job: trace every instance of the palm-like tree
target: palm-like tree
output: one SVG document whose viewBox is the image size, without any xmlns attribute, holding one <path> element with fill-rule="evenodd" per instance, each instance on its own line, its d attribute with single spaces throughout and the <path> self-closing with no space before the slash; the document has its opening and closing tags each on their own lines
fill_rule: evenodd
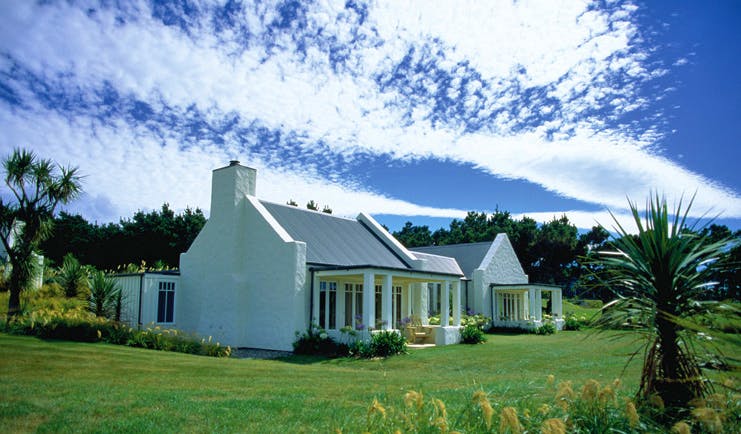
<svg viewBox="0 0 741 434">
<path fill-rule="evenodd" d="M 79 295 L 87 295 L 87 289 L 89 285 L 86 267 L 82 266 L 78 260 L 69 252 L 63 259 L 63 263 L 54 279 L 63 289 L 66 297 L 76 297 Z"/>
<path fill-rule="evenodd" d="M 77 168 L 68 168 L 57 166 L 50 160 L 40 159 L 31 151 L 17 149 L 1 163 L 5 171 L 5 183 L 12 194 L 8 203 L 0 197 L 0 239 L 6 251 L 11 270 L 9 281 L 9 302 L 7 315 L 9 319 L 20 313 L 20 292 L 29 287 L 37 270 L 33 255 L 38 249 L 40 243 L 50 235 L 52 229 L 54 212 L 60 203 L 66 203 L 78 196 L 81 191 L 81 179 L 77 172 Z"/>
<path fill-rule="evenodd" d="M 670 213 L 665 199 L 657 195 L 647 201 L 645 215 L 643 220 L 635 203 L 629 202 L 632 216 L 638 230 L 637 234 L 630 234 L 614 216 L 616 236 L 611 240 L 611 247 L 599 253 L 593 264 L 603 268 L 602 278 L 620 296 L 603 308 L 603 314 L 596 324 L 600 329 L 630 326 L 641 331 L 645 340 L 643 351 L 644 362 L 638 397 L 645 398 L 657 394 L 668 407 L 686 407 L 689 401 L 708 393 L 712 385 L 703 379 L 697 356 L 697 343 L 702 344 L 697 332 L 701 328 L 687 318 L 709 312 L 713 303 L 698 303 L 698 296 L 710 286 L 712 266 L 729 246 L 730 239 L 711 242 L 697 233 L 709 223 L 700 224 L 699 220 L 689 225 L 688 216 L 694 197 L 683 210 L 681 199 L 674 212 Z"/>
<path fill-rule="evenodd" d="M 90 282 L 89 310 L 97 316 L 120 320 L 121 302 L 122 293 L 115 280 L 108 277 L 101 271 L 95 271 L 92 275 Z"/>
</svg>

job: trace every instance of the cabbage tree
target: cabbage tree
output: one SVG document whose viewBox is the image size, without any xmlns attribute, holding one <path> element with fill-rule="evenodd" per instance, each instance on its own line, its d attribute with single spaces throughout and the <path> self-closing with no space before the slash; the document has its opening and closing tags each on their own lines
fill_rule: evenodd
<svg viewBox="0 0 741 434">
<path fill-rule="evenodd" d="M 29 287 L 37 271 L 37 261 L 33 256 L 42 241 L 49 237 L 52 229 L 54 212 L 59 204 L 63 204 L 77 197 L 81 191 L 81 179 L 76 168 L 67 168 L 55 165 L 51 160 L 40 159 L 31 151 L 17 149 L 1 163 L 6 174 L 4 180 L 9 192 L 0 195 L 0 240 L 7 253 L 7 259 L 10 264 L 8 319 L 20 313 L 20 293 Z"/>
<path fill-rule="evenodd" d="M 619 295 L 617 299 L 604 307 L 602 315 L 596 324 L 599 329 L 632 328 L 641 333 L 643 345 L 634 355 L 643 354 L 643 367 L 638 397 L 647 398 L 657 394 L 668 407 L 686 407 L 689 401 L 707 394 L 713 386 L 703 378 L 697 355 L 700 349 L 708 349 L 719 353 L 700 331 L 705 329 L 691 318 L 711 312 L 717 303 L 699 302 L 701 293 L 710 290 L 713 266 L 730 246 L 731 239 L 712 241 L 697 234 L 709 223 L 701 224 L 698 219 L 690 223 L 688 216 L 694 197 L 684 208 L 681 201 L 671 213 L 664 198 L 657 195 L 648 199 L 643 219 L 636 204 L 629 201 L 631 214 L 638 233 L 632 233 L 622 226 L 614 216 L 616 235 L 612 237 L 609 246 L 592 259 L 592 264 L 602 268 L 601 279 Z"/>
</svg>

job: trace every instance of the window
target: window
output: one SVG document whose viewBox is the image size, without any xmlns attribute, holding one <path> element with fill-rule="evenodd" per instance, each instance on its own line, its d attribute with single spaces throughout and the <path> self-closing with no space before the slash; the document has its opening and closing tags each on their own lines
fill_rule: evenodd
<svg viewBox="0 0 741 434">
<path fill-rule="evenodd" d="M 320 282 L 320 295 L 319 299 L 320 303 L 319 322 L 319 326 L 325 329 L 336 329 L 336 306 L 337 282 Z"/>
<path fill-rule="evenodd" d="M 169 281 L 159 281 L 158 286 L 159 290 L 158 295 L 157 323 L 170 323 L 174 322 L 174 302 L 175 282 Z"/>
<path fill-rule="evenodd" d="M 345 326 L 356 328 L 362 323 L 363 305 L 363 300 L 362 296 L 363 288 L 363 284 L 353 284 L 347 283 L 345 286 Z"/>
</svg>

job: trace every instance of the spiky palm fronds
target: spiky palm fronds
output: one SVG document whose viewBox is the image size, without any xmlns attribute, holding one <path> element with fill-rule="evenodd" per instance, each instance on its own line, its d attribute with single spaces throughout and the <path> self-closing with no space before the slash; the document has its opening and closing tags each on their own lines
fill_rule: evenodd
<svg viewBox="0 0 741 434">
<path fill-rule="evenodd" d="M 7 202 L 0 199 L 0 239 L 8 254 L 8 260 L 12 267 L 9 282 L 10 293 L 8 311 L 8 319 L 20 313 L 20 292 L 27 288 L 34 276 L 34 262 L 33 255 L 41 242 L 51 234 L 54 213 L 58 204 L 67 202 L 78 196 L 81 191 L 81 178 L 75 168 L 56 167 L 51 160 L 40 159 L 31 151 L 17 149 L 8 157 L 2 163 L 5 173 L 4 182 L 12 194 L 11 200 Z"/>
<path fill-rule="evenodd" d="M 86 293 L 89 284 L 86 270 L 72 254 L 68 254 L 64 257 L 62 266 L 55 277 L 55 281 L 63 288 L 66 297 L 75 297 Z"/>
<path fill-rule="evenodd" d="M 695 302 L 699 295 L 711 285 L 711 264 L 719 259 L 728 248 L 730 239 L 710 242 L 696 234 L 709 223 L 701 225 L 699 220 L 689 225 L 688 216 L 694 198 L 683 208 L 682 200 L 670 214 L 665 198 L 656 195 L 648 200 L 643 218 L 636 204 L 629 201 L 632 216 L 637 228 L 637 234 L 632 234 L 622 226 L 614 216 L 616 236 L 611 241 L 611 249 L 600 252 L 594 263 L 606 270 L 602 277 L 607 285 L 615 290 L 619 298 L 603 308 L 603 314 L 596 324 L 600 329 L 631 328 L 641 332 L 644 339 L 643 354 L 644 362 L 639 395 L 645 398 L 655 394 L 661 397 L 667 405 L 685 407 L 689 401 L 707 393 L 711 384 L 703 380 L 696 358 L 696 329 L 685 316 L 701 313 L 710 306 Z"/>
<path fill-rule="evenodd" d="M 92 274 L 90 281 L 90 286 L 89 305 L 88 309 L 98 317 L 104 317 L 113 319 L 117 314 L 120 318 L 121 291 L 116 282 L 112 279 L 106 276 L 104 272 L 97 271 Z"/>
</svg>

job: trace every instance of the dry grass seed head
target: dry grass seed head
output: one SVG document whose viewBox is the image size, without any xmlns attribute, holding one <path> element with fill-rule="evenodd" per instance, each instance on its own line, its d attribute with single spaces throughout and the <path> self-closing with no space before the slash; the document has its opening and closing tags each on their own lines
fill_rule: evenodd
<svg viewBox="0 0 741 434">
<path fill-rule="evenodd" d="M 666 407 L 663 400 L 660 396 L 656 394 L 653 394 L 649 396 L 648 403 L 653 407 L 657 409 L 662 410 Z"/>
<path fill-rule="evenodd" d="M 581 399 L 587 402 L 593 402 L 596 400 L 601 387 L 601 385 L 595 380 L 591 379 L 586 382 L 582 388 L 581 395 Z"/>
<path fill-rule="evenodd" d="M 421 409 L 423 405 L 423 397 L 422 393 L 418 392 L 412 390 L 406 393 L 404 397 L 404 402 L 406 406 L 410 408 L 415 406 L 417 410 Z"/>
<path fill-rule="evenodd" d="M 616 399 L 616 394 L 610 386 L 605 386 L 599 393 L 598 397 L 599 403 L 603 406 L 610 402 L 614 402 Z"/>
<path fill-rule="evenodd" d="M 564 422 L 560 419 L 556 418 L 549 418 L 551 419 L 546 419 L 543 423 L 541 427 L 541 434 L 566 434 L 566 426 Z"/>
<path fill-rule="evenodd" d="M 481 409 L 482 413 L 487 429 L 491 429 L 491 424 L 494 411 L 493 410 L 485 392 L 480 390 L 473 393 L 472 400 L 474 404 L 478 404 Z"/>
<path fill-rule="evenodd" d="M 546 383 L 549 387 L 551 387 L 553 386 L 555 381 L 555 377 L 552 373 L 547 376 Z"/>
<path fill-rule="evenodd" d="M 549 412 L 551 408 L 550 407 L 548 404 L 543 404 L 538 408 L 538 412 L 542 415 L 545 415 Z"/>
<path fill-rule="evenodd" d="M 691 434 L 691 429 L 689 425 L 685 422 L 684 421 L 680 421 L 673 425 L 671 432 L 675 434 Z"/>
<path fill-rule="evenodd" d="M 509 432 L 518 434 L 522 432 L 523 428 L 519 421 L 515 407 L 504 407 L 500 416 L 500 432 Z"/>
<path fill-rule="evenodd" d="M 697 408 L 692 410 L 692 414 L 694 418 L 700 422 L 709 432 L 713 433 L 722 432 L 723 430 L 723 424 L 720 416 L 718 412 L 711 408 Z"/>
<path fill-rule="evenodd" d="M 635 428 L 639 424 L 640 420 L 639 416 L 634 403 L 628 400 L 626 404 L 625 410 L 626 416 L 629 422 L 631 428 Z"/>
<path fill-rule="evenodd" d="M 368 415 L 369 417 L 374 414 L 379 414 L 384 420 L 386 417 L 386 411 L 384 407 L 380 404 L 376 398 L 375 397 L 368 411 Z"/>
</svg>

